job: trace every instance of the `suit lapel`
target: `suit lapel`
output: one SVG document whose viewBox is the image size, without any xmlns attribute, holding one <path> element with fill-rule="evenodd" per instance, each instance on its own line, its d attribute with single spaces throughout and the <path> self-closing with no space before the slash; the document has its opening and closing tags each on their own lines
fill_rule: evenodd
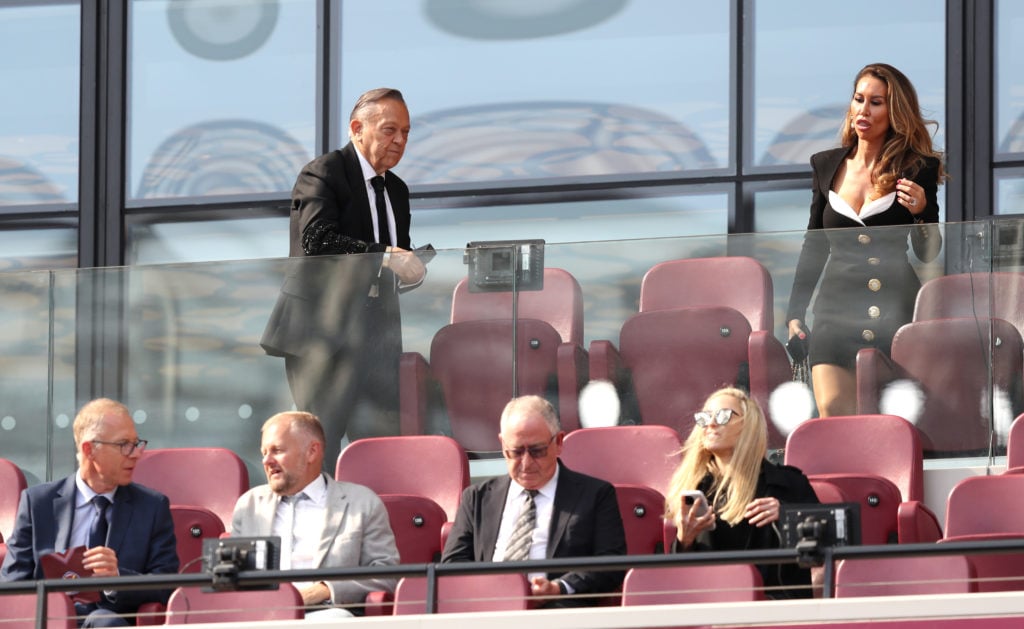
<svg viewBox="0 0 1024 629">
<path fill-rule="evenodd" d="M 577 503 L 581 493 L 577 488 L 577 481 L 572 472 L 559 462 L 559 474 L 553 506 L 546 557 L 552 558 L 557 556 L 556 552 L 563 539 L 571 514 L 575 512 Z"/>
<path fill-rule="evenodd" d="M 340 151 L 344 161 L 344 174 L 351 192 L 354 210 L 358 212 L 359 225 L 366 242 L 374 242 L 372 221 L 370 212 L 374 210 L 369 197 L 365 180 L 363 179 L 362 168 L 357 151 L 353 144 L 350 142 Z"/>
<path fill-rule="evenodd" d="M 53 510 L 53 520 L 56 524 L 57 529 L 54 539 L 54 551 L 62 552 L 68 549 L 70 543 L 75 509 L 75 500 L 77 493 L 75 482 L 75 473 L 67 478 L 58 491 L 52 506 Z"/>
<path fill-rule="evenodd" d="M 507 475 L 488 486 L 487 490 L 481 498 L 480 524 L 481 536 L 481 542 L 479 548 L 479 555 L 475 560 L 488 562 L 492 561 L 505 504 L 512 480 Z M 498 514 L 497 519 L 490 514 Z"/>
<path fill-rule="evenodd" d="M 115 493 L 109 533 L 107 540 L 108 546 L 116 552 L 120 550 L 130 526 L 134 511 L 134 502 L 135 492 L 132 485 L 118 487 Z"/>
<path fill-rule="evenodd" d="M 342 525 L 346 516 L 348 508 L 348 502 L 345 498 L 345 490 L 343 484 L 332 482 L 328 479 L 327 484 L 326 507 L 326 520 L 319 546 L 313 564 L 317 568 L 324 567 L 329 552 L 335 538 L 342 529 Z"/>
</svg>

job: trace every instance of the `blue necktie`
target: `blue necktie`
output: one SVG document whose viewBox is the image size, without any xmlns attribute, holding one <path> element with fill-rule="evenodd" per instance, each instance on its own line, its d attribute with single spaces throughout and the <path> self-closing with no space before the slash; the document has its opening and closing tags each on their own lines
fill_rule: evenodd
<svg viewBox="0 0 1024 629">
<path fill-rule="evenodd" d="M 111 502 L 105 496 L 97 495 L 92 501 L 97 511 L 97 516 L 93 522 L 89 534 L 89 541 L 88 545 L 90 548 L 98 546 L 105 546 L 108 530 L 107 512 Z"/>
</svg>

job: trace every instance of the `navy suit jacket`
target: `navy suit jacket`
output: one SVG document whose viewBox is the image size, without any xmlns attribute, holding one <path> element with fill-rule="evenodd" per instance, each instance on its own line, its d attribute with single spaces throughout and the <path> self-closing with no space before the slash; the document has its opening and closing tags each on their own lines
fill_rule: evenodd
<svg viewBox="0 0 1024 629">
<path fill-rule="evenodd" d="M 626 554 L 625 535 L 614 487 L 610 483 L 570 470 L 559 461 L 560 467 L 551 520 L 547 558 L 581 557 Z M 504 475 L 469 487 L 464 491 L 457 514 L 443 553 L 442 562 L 476 561 L 487 562 L 492 561 L 505 502 L 511 483 L 510 476 Z M 562 575 L 549 575 L 549 578 L 560 578 L 572 587 L 575 593 L 582 594 L 612 592 L 622 583 L 623 572 L 597 572 L 572 572 Z"/>
<path fill-rule="evenodd" d="M 179 566 L 174 533 L 168 500 L 164 495 L 133 483 L 118 488 L 114 496 L 107 545 L 117 553 L 120 576 L 146 574 L 177 573 Z M 21 495 L 13 534 L 7 542 L 8 550 L 0 574 L 0 580 L 9 581 L 39 579 L 44 578 L 39 558 L 49 553 L 66 551 L 70 546 L 77 490 L 74 475 L 64 479 L 27 488 Z M 142 602 L 154 601 L 166 603 L 170 590 L 125 590 L 102 598 L 99 605 L 120 613 L 133 613 Z"/>
</svg>

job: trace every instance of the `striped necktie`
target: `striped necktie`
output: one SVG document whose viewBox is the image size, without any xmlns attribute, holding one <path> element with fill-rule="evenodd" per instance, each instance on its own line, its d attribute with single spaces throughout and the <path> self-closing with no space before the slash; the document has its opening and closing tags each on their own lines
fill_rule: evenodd
<svg viewBox="0 0 1024 629">
<path fill-rule="evenodd" d="M 533 533 L 536 523 L 536 507 L 534 499 L 539 490 L 525 490 L 526 497 L 524 505 L 519 515 L 505 551 L 503 561 L 523 561 L 528 559 L 533 537 Z"/>
</svg>

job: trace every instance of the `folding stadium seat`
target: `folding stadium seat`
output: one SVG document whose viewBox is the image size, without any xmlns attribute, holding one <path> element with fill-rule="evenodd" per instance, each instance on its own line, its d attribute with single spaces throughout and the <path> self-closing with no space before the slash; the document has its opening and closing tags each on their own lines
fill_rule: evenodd
<svg viewBox="0 0 1024 629">
<path fill-rule="evenodd" d="M 569 432 L 579 426 L 577 404 L 579 391 L 588 380 L 586 353 L 582 346 L 582 299 L 578 283 L 565 270 L 545 268 L 545 285 L 542 291 L 526 291 L 519 294 L 518 319 L 514 330 L 512 323 L 511 295 L 506 293 L 472 294 L 463 283 L 456 288 L 453 300 L 452 321 L 436 333 L 431 344 L 429 364 L 422 355 L 412 352 L 403 354 L 400 360 L 400 400 L 401 432 L 407 435 L 423 434 L 436 413 L 446 415 L 453 437 L 468 451 L 496 452 L 501 449 L 497 437 L 500 412 L 514 393 L 542 395 L 556 404 L 563 427 Z"/>
<path fill-rule="evenodd" d="M 945 536 L 940 542 L 994 540 L 1007 539 L 1024 541 L 1024 502 L 1018 498 L 1024 494 L 1024 474 L 1001 474 L 1001 475 L 969 477 L 961 481 L 951 490 L 947 502 Z M 1017 553 L 969 554 L 968 558 L 977 577 L 977 590 L 982 592 L 1024 590 L 1024 552 Z"/>
<path fill-rule="evenodd" d="M 447 520 L 444 510 L 434 501 L 423 496 L 400 494 L 384 494 L 380 496 L 388 512 L 390 525 L 394 535 L 401 563 L 431 563 L 439 560 L 442 549 L 442 528 Z"/>
<path fill-rule="evenodd" d="M 17 594 L 0 596 L 0 627 L 7 629 L 34 629 L 36 626 L 37 596 L 34 592 L 30 594 Z M 47 596 L 47 619 L 45 626 L 49 629 L 74 629 L 78 626 L 75 617 L 76 611 L 71 598 L 63 592 L 50 592 Z"/>
<path fill-rule="evenodd" d="M 642 605 L 757 601 L 765 599 L 761 574 L 754 566 L 747 564 L 719 564 L 721 565 L 677 566 L 661 568 L 633 568 L 627 572 L 623 585 L 622 606 Z"/>
<path fill-rule="evenodd" d="M 628 554 L 649 554 L 662 551 L 664 499 L 672 474 L 680 460 L 680 442 L 678 433 L 668 426 L 652 424 L 586 428 L 581 428 L 566 435 L 560 459 L 567 467 L 605 480 L 614 484 L 626 534 Z"/>
<path fill-rule="evenodd" d="M 173 592 L 168 602 L 167 611 L 167 624 L 191 624 L 225 622 L 249 622 L 271 620 L 283 621 L 303 619 L 305 615 L 302 598 L 298 591 L 289 583 L 281 583 L 278 589 L 272 590 L 209 592 L 202 592 L 199 587 L 180 587 Z"/>
<path fill-rule="evenodd" d="M 20 468 L 10 460 L 0 458 L 0 542 L 9 538 L 13 530 L 21 493 L 27 486 L 26 478 Z"/>
<path fill-rule="evenodd" d="M 205 507 L 220 517 L 225 527 L 229 529 L 235 504 L 240 496 L 249 489 L 248 471 L 242 459 L 230 449 L 215 447 L 148 449 L 136 464 L 133 481 L 164 493 L 173 505 L 187 505 Z"/>
<path fill-rule="evenodd" d="M 208 509 L 202 507 L 187 505 L 171 505 L 171 512 L 176 540 L 176 545 L 179 562 L 179 573 L 192 573 L 201 572 L 202 564 L 202 551 L 203 539 L 220 537 L 226 530 L 223 522 L 219 516 Z"/>
<path fill-rule="evenodd" d="M 567 467 L 614 483 L 644 485 L 665 495 L 672 475 L 681 460 L 679 434 L 668 426 L 657 424 L 642 425 L 626 425 L 605 427 L 581 428 L 566 435 L 560 458 Z"/>
<path fill-rule="evenodd" d="M 1007 472 L 1016 473 L 1024 473 L 1024 413 L 1017 416 L 1010 426 L 1007 442 Z"/>
<path fill-rule="evenodd" d="M 938 520 L 923 504 L 923 454 L 918 430 L 904 418 L 890 415 L 860 415 L 813 419 L 800 424 L 788 437 L 785 452 L 785 463 L 799 468 L 808 476 L 821 499 L 823 490 L 820 480 L 836 488 L 845 500 L 860 503 L 861 517 L 861 541 L 865 544 L 882 544 L 895 541 L 904 543 L 937 541 L 941 536 Z M 834 491 L 829 494 L 830 501 L 834 501 Z"/>
<path fill-rule="evenodd" d="M 974 570 L 968 558 L 962 555 L 928 555 L 924 556 L 904 556 L 888 558 L 847 559 L 840 562 L 836 570 L 835 597 L 845 597 L 970 593 L 976 591 L 974 580 Z"/>
<path fill-rule="evenodd" d="M 468 486 L 470 479 L 467 455 L 460 443 L 449 437 L 434 435 L 405 435 L 359 439 L 351 443 L 343 450 L 336 463 L 335 478 L 340 481 L 352 482 L 369 487 L 379 495 L 394 494 L 418 495 L 430 499 L 442 508 L 449 521 L 454 521 L 462 491 Z"/>
<path fill-rule="evenodd" d="M 914 321 L 946 318 L 998 318 L 1010 322 L 1024 337 L 1024 274 L 1009 272 L 966 273 L 941 276 L 925 282 L 918 293 L 915 305 Z"/>
<path fill-rule="evenodd" d="M 912 420 L 921 432 L 925 452 L 934 455 L 984 454 L 988 451 L 992 423 L 989 408 L 1012 417 L 1024 410 L 1021 391 L 1024 384 L 1024 350 L 1020 333 L 1009 323 L 1000 319 L 953 318 L 918 321 L 904 325 L 897 332 L 892 343 L 891 360 L 876 349 L 863 349 L 857 355 L 857 392 L 858 412 L 862 414 L 882 413 L 882 400 L 886 398 L 909 407 L 900 414 Z"/>
<path fill-rule="evenodd" d="M 531 608 L 530 587 L 525 575 L 517 573 L 505 574 L 459 575 L 443 576 L 437 579 L 437 613 L 525 610 Z M 401 615 L 426 613 L 426 579 L 418 577 L 401 579 L 396 589 L 394 614 Z"/>
<path fill-rule="evenodd" d="M 596 340 L 590 344 L 590 378 L 613 381 L 624 400 L 625 414 L 635 422 L 664 424 L 676 428 L 684 438 L 692 427 L 689 417 L 712 391 L 724 385 L 745 384 L 768 413 L 768 398 L 775 388 L 791 379 L 791 366 L 782 343 L 774 337 L 774 301 L 771 275 L 756 259 L 745 257 L 678 259 L 653 266 L 642 281 L 639 313 L 626 321 L 621 330 L 618 350 L 610 341 Z M 781 447 L 783 438 L 769 417 L 769 447 Z"/>
</svg>

